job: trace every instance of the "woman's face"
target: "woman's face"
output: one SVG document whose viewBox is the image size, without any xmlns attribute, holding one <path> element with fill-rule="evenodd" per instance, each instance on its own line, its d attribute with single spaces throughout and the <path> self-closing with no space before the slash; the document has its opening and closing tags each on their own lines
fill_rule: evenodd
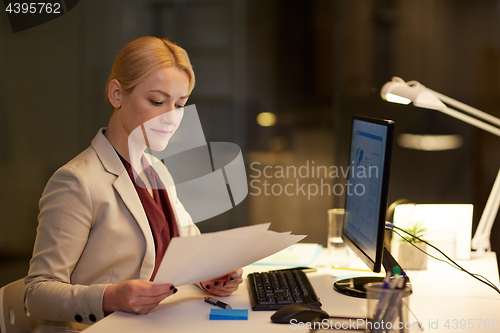
<svg viewBox="0 0 500 333">
<path fill-rule="evenodd" d="M 187 73 L 175 67 L 169 67 L 158 70 L 144 81 L 140 83 L 133 89 L 131 93 L 121 95 L 121 104 L 120 108 L 122 125 L 128 136 L 129 149 L 135 149 L 144 150 L 147 146 L 156 151 L 164 150 L 168 143 L 170 138 L 177 129 L 182 119 L 185 105 L 189 96 L 189 78 Z"/>
</svg>

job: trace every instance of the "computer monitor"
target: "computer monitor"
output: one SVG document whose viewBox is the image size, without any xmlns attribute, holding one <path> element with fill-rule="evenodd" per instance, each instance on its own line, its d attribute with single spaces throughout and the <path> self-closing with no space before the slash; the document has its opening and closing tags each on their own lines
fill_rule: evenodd
<svg viewBox="0 0 500 333">
<path fill-rule="evenodd" d="M 352 126 L 351 141 L 349 156 L 349 172 L 346 187 L 345 210 L 342 239 L 362 260 L 373 272 L 380 272 L 382 264 L 386 271 L 393 275 L 393 269 L 397 266 L 402 274 L 406 276 L 401 268 L 384 246 L 384 236 L 390 169 L 394 131 L 394 122 L 390 120 L 383 120 L 354 115 Z M 356 277 L 336 281 L 334 287 L 338 292 L 357 297 L 366 297 L 364 286 L 365 283 L 382 281 L 383 277 Z"/>
</svg>

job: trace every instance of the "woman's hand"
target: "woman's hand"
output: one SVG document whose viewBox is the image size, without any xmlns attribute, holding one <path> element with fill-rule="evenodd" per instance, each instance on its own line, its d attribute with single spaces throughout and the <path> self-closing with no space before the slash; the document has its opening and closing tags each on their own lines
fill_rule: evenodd
<svg viewBox="0 0 500 333">
<path fill-rule="evenodd" d="M 201 284 L 205 290 L 217 296 L 228 296 L 235 292 L 238 288 L 238 287 L 243 281 L 242 275 L 244 270 L 240 269 L 230 273 L 224 276 L 212 280 L 201 282 Z"/>
<path fill-rule="evenodd" d="M 146 314 L 152 310 L 165 298 L 177 292 L 177 290 L 172 284 L 153 284 L 152 282 L 145 280 L 129 280 L 119 284 L 115 284 L 107 286 L 104 292 L 103 299 L 103 309 L 105 316 L 115 311 L 121 311 L 140 314 Z"/>
</svg>

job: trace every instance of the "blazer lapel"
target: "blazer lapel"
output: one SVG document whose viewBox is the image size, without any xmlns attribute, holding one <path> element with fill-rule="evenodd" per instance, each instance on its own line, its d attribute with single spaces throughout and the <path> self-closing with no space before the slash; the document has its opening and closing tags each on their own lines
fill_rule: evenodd
<svg viewBox="0 0 500 333">
<path fill-rule="evenodd" d="M 140 199 L 130 178 L 125 168 L 121 162 L 117 154 L 112 146 L 102 133 L 105 128 L 101 128 L 92 142 L 93 147 L 107 172 L 111 173 L 117 176 L 113 186 L 134 219 L 139 226 L 146 241 L 146 252 L 141 267 L 140 278 L 149 280 L 154 269 L 155 259 L 155 251 L 154 240 L 149 223 Z"/>
</svg>

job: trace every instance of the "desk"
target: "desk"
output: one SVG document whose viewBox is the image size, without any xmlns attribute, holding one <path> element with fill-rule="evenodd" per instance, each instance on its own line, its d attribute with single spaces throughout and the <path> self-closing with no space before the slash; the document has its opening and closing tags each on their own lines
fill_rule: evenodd
<svg viewBox="0 0 500 333">
<path fill-rule="evenodd" d="M 425 332 L 500 332 L 500 295 L 484 284 L 442 262 L 430 260 L 428 264 L 428 270 L 408 273 L 413 284 L 414 293 L 410 298 L 410 308 L 424 326 Z M 265 332 L 308 332 L 308 330 L 293 329 L 291 325 L 278 325 L 270 322 L 271 311 L 249 311 L 248 321 L 209 321 L 209 310 L 214 307 L 204 302 L 205 292 L 192 285 L 179 287 L 179 292 L 165 300 L 151 313 L 143 316 L 116 312 L 87 329 L 85 333 L 189 332 L 215 332 L 219 333 L 232 332 L 244 333 Z M 339 277 L 369 274 L 364 272 L 318 268 L 318 272 L 308 274 L 309 278 L 322 302 L 324 310 L 333 316 L 366 317 L 366 299 L 359 299 L 342 295 L 332 289 L 333 282 Z M 499 277 L 495 253 L 489 253 L 480 257 L 474 256 L 470 261 L 460 261 L 461 265 L 472 272 L 482 274 L 495 284 L 499 286 Z M 250 309 L 246 280 L 236 293 L 229 297 L 221 299 L 236 309 Z M 269 266 L 256 266 L 252 265 L 245 268 L 245 274 L 255 271 L 270 270 Z M 479 319 L 497 320 L 496 330 L 484 327 L 484 321 L 480 324 Z M 461 318 L 471 325 L 471 329 L 460 329 Z M 455 322 L 459 329 L 452 329 Z M 450 329 L 445 327 L 447 319 Z M 420 330 L 411 330 L 411 332 L 420 332 Z"/>
</svg>

